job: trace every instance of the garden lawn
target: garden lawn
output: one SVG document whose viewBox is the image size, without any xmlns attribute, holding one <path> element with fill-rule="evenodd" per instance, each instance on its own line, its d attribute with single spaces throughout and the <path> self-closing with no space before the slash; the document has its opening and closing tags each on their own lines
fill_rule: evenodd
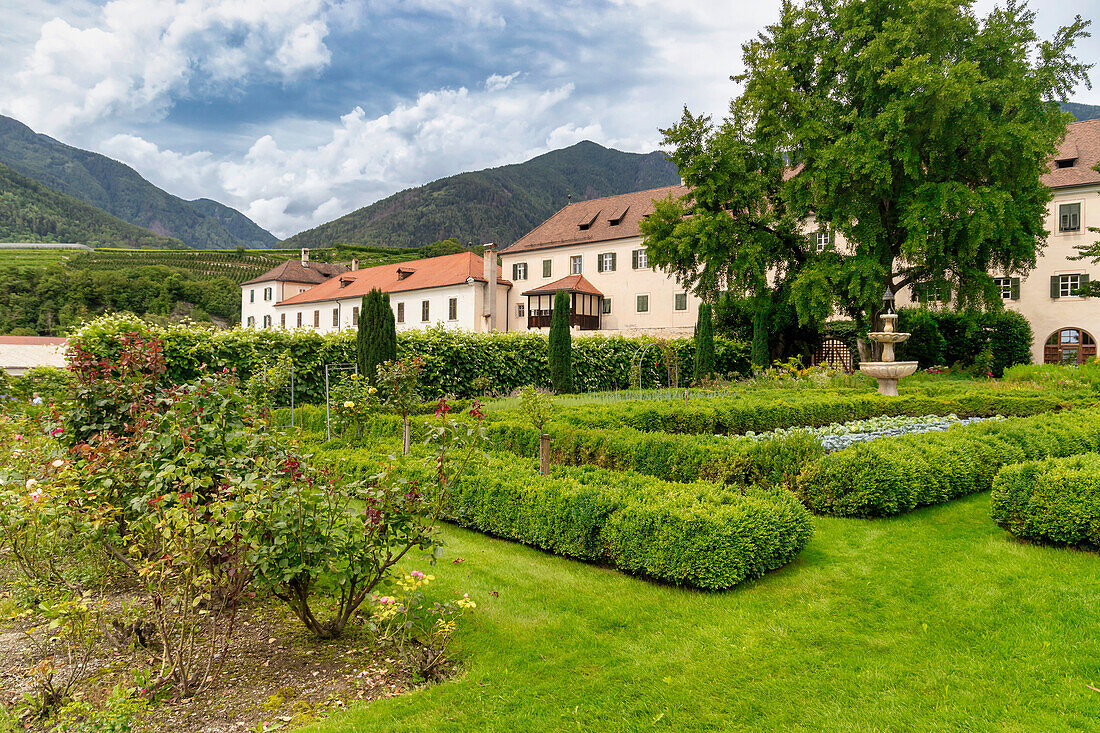
<svg viewBox="0 0 1100 733">
<path fill-rule="evenodd" d="M 551 556 L 520 545 L 448 526 L 448 552 L 436 569 L 435 598 L 468 591 L 479 607 L 463 623 L 455 650 L 466 666 L 457 679 L 413 693 L 351 709 L 311 729 L 318 731 L 796 730 L 1047 731 L 1095 730 L 1100 716 L 1100 695 L 1085 685 L 1100 687 L 1100 594 L 1097 583 L 1100 559 L 1096 554 L 1020 543 L 990 521 L 988 493 L 889 519 L 861 520 L 817 517 L 815 536 L 800 556 L 784 568 L 725 593 L 707 593 L 657 585 L 615 571 Z"/>
</svg>

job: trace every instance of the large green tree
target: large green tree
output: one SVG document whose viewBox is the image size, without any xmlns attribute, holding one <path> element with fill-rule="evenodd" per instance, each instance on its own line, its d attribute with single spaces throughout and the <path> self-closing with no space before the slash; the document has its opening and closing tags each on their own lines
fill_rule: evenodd
<svg viewBox="0 0 1100 733">
<path fill-rule="evenodd" d="M 377 378 L 377 366 L 383 362 L 394 359 L 396 355 L 396 339 L 392 322 L 393 317 L 389 302 L 388 294 L 384 294 L 378 289 L 373 289 L 363 297 L 358 324 L 356 350 L 359 373 L 365 377 L 373 384 Z"/>
<path fill-rule="evenodd" d="M 783 3 L 780 20 L 744 46 L 743 93 L 732 102 L 730 116 L 717 126 L 686 111 L 678 124 L 662 133 L 691 193 L 682 199 L 662 202 L 642 226 L 651 260 L 706 298 L 723 289 L 755 299 L 754 333 L 760 336 L 783 297 L 788 298 L 803 325 L 820 323 L 836 312 L 846 312 L 865 328 L 878 315 L 884 292 L 922 283 L 950 287 L 960 305 L 1000 304 L 991 274 L 1025 273 L 1033 266 L 1046 233 L 1043 226 L 1050 192 L 1039 180 L 1070 118 L 1057 105 L 1089 69 L 1073 56 L 1074 43 L 1089 35 L 1080 16 L 1045 42 L 1034 33 L 1034 14 L 1015 0 L 979 19 L 968 0 L 808 0 Z M 839 233 L 846 243 L 817 252 L 798 232 L 807 220 L 828 234 Z M 758 338 L 753 361 L 765 358 Z"/>
<path fill-rule="evenodd" d="M 762 137 L 779 142 L 793 168 L 782 195 L 794 215 L 811 216 L 843 235 L 849 245 L 826 257 L 814 258 L 798 269 L 791 295 L 803 322 L 823 319 L 837 310 L 846 310 L 864 325 L 879 312 L 883 292 L 923 283 L 950 287 L 958 305 L 999 304 L 991 274 L 1026 273 L 1034 264 L 1045 237 L 1044 220 L 1051 193 L 1039 180 L 1070 119 L 1056 102 L 1087 78 L 1087 68 L 1073 56 L 1074 43 L 1089 36 L 1080 16 L 1044 41 L 1034 31 L 1035 14 L 1016 0 L 979 18 L 969 0 L 807 0 L 783 4 L 780 20 L 744 46 L 744 102 L 757 112 Z"/>
</svg>

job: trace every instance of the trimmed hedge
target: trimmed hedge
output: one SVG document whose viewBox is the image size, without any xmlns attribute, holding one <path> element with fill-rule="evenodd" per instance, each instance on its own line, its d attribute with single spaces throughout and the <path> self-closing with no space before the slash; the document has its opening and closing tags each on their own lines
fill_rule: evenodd
<svg viewBox="0 0 1100 733">
<path fill-rule="evenodd" d="M 770 393 L 764 390 L 731 399 L 635 401 L 609 404 L 560 408 L 557 415 L 559 421 L 585 427 L 614 428 L 625 426 L 639 430 L 672 433 L 739 434 L 751 431 L 762 432 L 793 426 L 817 426 L 879 416 L 909 416 L 957 414 L 961 417 L 987 417 L 997 415 L 1026 416 L 1057 409 L 1064 398 L 1048 393 L 1017 394 L 1010 391 L 995 392 L 987 389 L 950 397 L 908 394 L 897 397 L 885 397 L 875 392 L 830 394 L 808 389 L 800 392 Z"/>
<path fill-rule="evenodd" d="M 106 355 L 117 349 L 118 335 L 132 331 L 162 339 L 168 368 L 166 379 L 174 383 L 187 383 L 210 369 L 234 368 L 243 380 L 289 352 L 296 368 L 296 401 L 324 403 L 324 364 L 355 362 L 355 331 L 321 334 L 311 330 L 251 329 L 240 327 L 223 331 L 188 325 L 155 326 L 127 316 L 113 315 L 95 319 L 71 334 L 94 353 Z M 474 378 L 480 376 L 494 391 L 508 393 L 527 384 L 550 387 L 547 335 L 523 332 L 480 334 L 436 328 L 424 330 L 409 330 L 398 333 L 398 357 L 421 356 L 425 361 L 421 382 L 422 395 L 478 396 Z M 640 348 L 654 339 L 595 336 L 573 338 L 572 353 L 575 392 L 629 389 L 631 366 Z M 742 342 L 715 338 L 716 368 L 723 373 L 743 373 L 749 371 L 748 346 Z M 690 338 L 671 340 L 680 358 L 682 379 L 691 374 L 695 346 Z M 658 353 L 654 348 L 645 359 L 645 387 L 661 383 L 665 370 L 657 368 Z"/>
<path fill-rule="evenodd" d="M 1075 410 L 953 428 L 945 432 L 909 435 L 863 443 L 826 456 L 805 468 L 796 481 L 796 491 L 807 507 L 816 512 L 845 516 L 887 516 L 990 489 L 998 470 L 1003 466 L 1027 460 L 1074 455 L 1100 449 L 1100 409 Z"/>
<path fill-rule="evenodd" d="M 1028 462 L 1004 467 L 997 475 L 993 483 L 991 499 L 991 516 L 998 525 L 1020 538 L 1074 545 L 1100 546 L 1100 453 L 1088 453 L 1069 457 Z"/>
<path fill-rule="evenodd" d="M 662 581 L 713 590 L 725 589 L 781 566 L 797 555 L 813 534 L 811 516 L 793 495 L 783 490 L 736 489 L 703 482 L 677 484 L 630 472 L 613 472 L 595 467 L 554 467 L 550 476 L 539 476 L 536 461 L 494 453 L 488 465 L 472 466 L 446 497 L 445 516 L 457 524 L 573 558 L 602 563 Z M 347 449 L 322 452 L 319 457 L 338 464 L 345 473 L 370 476 L 378 469 L 379 456 Z M 430 468 L 413 460 L 407 465 L 410 477 L 426 476 Z"/>
</svg>

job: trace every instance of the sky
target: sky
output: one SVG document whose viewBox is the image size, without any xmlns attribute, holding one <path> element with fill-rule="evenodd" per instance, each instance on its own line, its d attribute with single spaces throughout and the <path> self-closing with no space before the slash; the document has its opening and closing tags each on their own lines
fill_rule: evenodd
<svg viewBox="0 0 1100 733">
<path fill-rule="evenodd" d="M 235 207 L 281 238 L 309 228 L 404 189 L 459 172 L 518 162 L 585 139 L 622 150 L 645 153 L 660 148 L 659 128 L 675 122 L 685 104 L 694 112 L 722 116 L 738 90 L 728 77 L 741 71 L 740 45 L 778 17 L 780 0 L 373 0 L 3 0 L 0 54 L 0 112 L 71 145 L 99 152 L 129 164 L 155 184 L 186 199 L 209 197 Z M 1077 13 L 1100 22 L 1100 0 L 1032 0 L 1040 33 L 1048 37 Z M 1100 30 L 1077 49 L 1080 60 L 1100 64 Z M 1093 90 L 1079 89 L 1072 100 L 1100 105 L 1100 70 L 1092 70 Z M 992 8 L 995 0 L 977 0 L 979 13 Z"/>
</svg>

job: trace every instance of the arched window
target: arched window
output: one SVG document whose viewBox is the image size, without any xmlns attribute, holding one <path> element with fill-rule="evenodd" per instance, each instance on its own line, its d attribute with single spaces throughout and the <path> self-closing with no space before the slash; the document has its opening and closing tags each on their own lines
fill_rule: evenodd
<svg viewBox="0 0 1100 733">
<path fill-rule="evenodd" d="M 1050 364 L 1082 364 L 1097 354 L 1097 347 L 1094 338 L 1087 332 L 1079 328 L 1071 327 L 1056 331 L 1047 339 L 1044 350 L 1044 362 Z"/>
</svg>

